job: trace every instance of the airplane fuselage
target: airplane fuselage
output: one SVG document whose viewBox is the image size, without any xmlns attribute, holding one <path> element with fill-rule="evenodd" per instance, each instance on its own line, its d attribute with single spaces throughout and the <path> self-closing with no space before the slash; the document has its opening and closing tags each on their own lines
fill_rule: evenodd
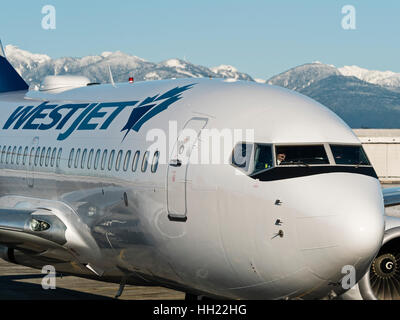
<svg viewBox="0 0 400 320">
<path fill-rule="evenodd" d="M 253 299 L 320 298 L 332 292 L 343 292 L 340 282 L 344 275 L 342 268 L 348 265 L 355 267 L 357 280 L 361 278 L 379 249 L 383 235 L 383 203 L 379 181 L 371 166 L 355 165 L 340 165 L 334 161 L 331 145 L 360 146 L 359 142 L 347 125 L 329 110 L 308 98 L 281 88 L 251 83 L 204 79 L 186 79 L 128 84 L 90 86 L 53 94 L 44 92 L 15 92 L 0 94 L 0 208 L 30 209 L 47 208 L 66 225 L 65 238 L 50 250 L 26 251 L 33 267 L 54 263 L 58 271 L 101 280 L 146 285 L 161 285 L 187 292 L 217 297 Z M 282 169 L 276 165 L 255 175 L 236 168 L 229 159 L 236 144 L 247 139 L 245 134 L 235 136 L 234 132 L 252 132 L 251 143 L 279 146 L 321 146 L 327 153 L 327 163 L 315 166 L 296 164 Z M 206 132 L 217 141 L 223 136 L 230 141 L 218 157 L 205 149 L 213 148 L 206 141 Z M 190 129 L 194 135 L 191 141 L 183 139 L 182 129 Z"/>
</svg>

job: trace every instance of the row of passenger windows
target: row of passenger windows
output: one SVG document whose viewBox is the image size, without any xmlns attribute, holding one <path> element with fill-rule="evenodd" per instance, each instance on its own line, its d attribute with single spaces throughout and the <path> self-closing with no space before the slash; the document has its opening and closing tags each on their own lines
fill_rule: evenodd
<svg viewBox="0 0 400 320">
<path fill-rule="evenodd" d="M 101 170 L 113 170 L 114 167 L 116 171 L 122 170 L 125 171 L 131 170 L 132 172 L 136 172 L 140 159 L 140 151 L 138 150 L 132 155 L 132 150 L 124 151 L 120 149 L 116 155 L 116 150 L 111 150 L 110 152 L 106 149 L 102 150 L 97 148 L 96 152 L 93 148 L 89 150 L 85 148 L 81 150 L 81 148 L 76 149 L 72 148 L 68 160 L 68 168 L 75 168 Z M 160 153 L 159 151 L 155 151 L 151 163 L 151 172 L 155 173 L 157 171 Z M 149 161 L 149 151 L 146 151 L 143 155 L 141 162 L 141 171 L 145 172 L 147 169 Z"/>
<path fill-rule="evenodd" d="M 62 148 L 40 147 L 31 147 L 29 152 L 29 146 L 21 147 L 23 146 L 3 146 L 1 153 L 0 162 L 2 164 L 30 165 L 50 167 L 59 167 L 62 154 Z"/>
<path fill-rule="evenodd" d="M 112 149 L 109 153 L 107 149 L 102 151 L 101 149 L 93 150 L 83 149 L 83 152 L 79 147 L 76 151 L 72 147 L 68 160 L 68 167 L 86 169 L 112 170 L 114 167 L 116 171 L 122 170 L 126 171 L 130 170 L 136 173 L 140 159 L 140 151 L 138 150 L 133 154 L 133 158 L 131 149 L 125 152 L 121 150 L 115 155 L 116 151 Z M 4 146 L 1 150 L 0 163 L 2 164 L 23 165 L 47 167 L 59 167 L 62 155 L 62 148 L 42 147 Z M 159 151 L 155 151 L 151 163 L 151 172 L 155 173 L 157 171 L 160 155 Z M 143 155 L 141 162 L 141 171 L 145 172 L 148 166 L 150 153 L 147 150 Z"/>
</svg>

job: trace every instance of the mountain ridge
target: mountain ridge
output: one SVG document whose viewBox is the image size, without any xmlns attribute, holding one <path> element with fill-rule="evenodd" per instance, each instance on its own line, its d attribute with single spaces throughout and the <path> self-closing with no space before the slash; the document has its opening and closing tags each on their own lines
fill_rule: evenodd
<svg viewBox="0 0 400 320">
<path fill-rule="evenodd" d="M 193 64 L 187 61 L 175 58 L 164 60 L 160 62 L 151 62 L 136 56 L 127 54 L 120 51 L 110 52 L 106 51 L 98 55 L 91 55 L 83 57 L 66 57 L 53 59 L 47 55 L 31 53 L 12 45 L 7 45 L 4 50 L 10 62 L 28 83 L 31 89 L 38 89 L 41 81 L 46 75 L 84 75 L 94 82 L 105 83 L 109 82 L 109 67 L 111 68 L 115 82 L 126 82 L 130 76 L 134 76 L 135 81 L 142 81 L 175 78 L 200 77 L 223 78 L 251 81 L 276 85 L 297 91 L 310 97 L 321 103 L 336 113 L 353 128 L 400 128 L 400 74 L 390 71 L 382 71 L 370 70 L 355 66 L 345 66 L 340 68 L 319 62 L 308 63 L 289 69 L 266 80 L 253 78 L 248 74 L 238 71 L 235 67 L 223 64 L 212 68 Z"/>
<path fill-rule="evenodd" d="M 99 55 L 92 55 L 78 58 L 70 57 L 64 57 L 55 59 L 43 54 L 34 54 L 12 45 L 7 45 L 5 48 L 6 55 L 9 61 L 34 90 L 38 88 L 42 79 L 47 75 L 62 75 L 66 74 L 75 75 L 82 75 L 88 77 L 91 81 L 96 82 L 105 83 L 109 81 L 109 76 L 108 65 L 111 68 L 115 82 L 126 82 L 130 76 L 134 76 L 136 81 L 156 80 L 170 78 L 197 77 L 228 78 L 232 78 L 238 80 L 243 80 L 254 81 L 252 77 L 246 73 L 240 72 L 234 67 L 225 65 L 210 68 L 174 58 L 165 60 L 157 63 L 148 61 L 139 57 L 127 54 L 120 51 L 110 52 L 104 52 Z"/>
</svg>

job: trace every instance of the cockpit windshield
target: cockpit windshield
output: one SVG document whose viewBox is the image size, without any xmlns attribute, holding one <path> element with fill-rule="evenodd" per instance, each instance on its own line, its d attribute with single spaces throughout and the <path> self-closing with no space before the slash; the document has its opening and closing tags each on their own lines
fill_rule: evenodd
<svg viewBox="0 0 400 320">
<path fill-rule="evenodd" d="M 330 145 L 334 159 L 336 164 L 347 165 L 371 165 L 361 145 Z"/>
<path fill-rule="evenodd" d="M 325 149 L 323 145 L 293 145 L 289 146 L 275 146 L 276 156 L 276 166 L 291 165 L 303 165 L 305 166 L 312 165 L 329 164 L 329 160 L 326 153 Z"/>
<path fill-rule="evenodd" d="M 358 174 L 365 174 L 376 178 L 376 175 L 361 145 L 315 144 L 302 145 L 274 144 L 257 143 L 239 142 L 234 148 L 231 159 L 231 164 L 242 171 L 246 174 L 257 179 L 271 180 L 286 179 L 290 177 L 294 177 L 331 172 L 354 172 Z"/>
<path fill-rule="evenodd" d="M 273 155 L 272 146 L 268 144 L 260 144 L 238 143 L 235 147 L 232 154 L 232 165 L 248 173 L 254 173 L 269 169 L 273 167 Z"/>
<path fill-rule="evenodd" d="M 271 168 L 273 165 L 273 160 L 272 149 L 271 145 L 256 144 L 255 155 L 254 169 L 253 173 L 254 173 L 267 169 Z"/>
</svg>

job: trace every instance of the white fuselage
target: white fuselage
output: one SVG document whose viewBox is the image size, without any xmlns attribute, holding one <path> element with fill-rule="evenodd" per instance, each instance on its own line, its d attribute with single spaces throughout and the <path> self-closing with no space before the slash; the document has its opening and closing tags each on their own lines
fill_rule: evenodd
<svg viewBox="0 0 400 320">
<path fill-rule="evenodd" d="M 287 177 L 253 178 L 236 169 L 228 161 L 232 148 L 213 164 L 193 161 L 194 154 L 203 154 L 206 146 L 203 137 L 204 130 L 253 130 L 255 143 L 280 144 L 341 144 L 357 145 L 361 144 L 347 125 L 333 113 L 313 100 L 281 88 L 247 82 L 230 82 L 207 79 L 184 79 L 127 84 L 90 86 L 54 94 L 42 92 L 18 92 L 0 95 L 0 147 L 4 154 L 0 155 L 0 207 L 14 208 L 39 207 L 52 208 L 68 227 L 65 246 L 83 266 L 88 264 L 95 272 L 77 267 L 70 263 L 58 264 L 57 270 L 108 281 L 118 281 L 125 276 L 130 283 L 165 286 L 183 291 L 219 297 L 252 299 L 321 298 L 333 291 L 341 293 L 342 268 L 347 265 L 354 266 L 357 280 L 362 277 L 380 247 L 384 229 L 382 196 L 379 181 L 375 176 L 343 170 L 294 175 Z M 164 109 L 153 114 L 134 129 L 124 130 L 133 110 L 147 98 L 163 94 L 174 88 L 190 86 Z M 171 132 L 175 125 L 178 133 L 189 124 L 199 136 L 186 155 L 191 162 L 171 167 L 178 137 Z M 165 132 L 169 148 L 155 149 L 151 135 L 158 132 Z M 68 116 L 69 108 L 50 114 L 58 106 L 83 104 Z M 133 102 L 125 105 L 107 106 L 91 113 L 98 103 L 123 102 Z M 19 106 L 34 106 L 26 114 L 10 117 Z M 151 168 L 156 149 L 160 151 L 158 168 L 153 173 Z M 135 151 L 141 152 L 136 171 L 131 171 Z M 143 155 L 150 148 L 147 169 L 142 173 Z M 36 113 L 29 113 L 44 102 L 53 106 Z M 229 145 L 245 140 L 243 136 L 233 138 Z M 106 165 L 101 169 L 102 157 L 107 149 Z M 57 259 L 59 254 L 56 250 L 46 255 Z M 99 163 L 95 169 L 96 151 L 100 150 Z M 115 154 L 109 169 L 109 156 L 113 149 Z M 129 151 L 130 157 L 126 167 L 124 162 Z M 29 150 L 24 162 L 24 149 Z M 53 148 L 56 159 L 52 162 Z"/>
</svg>

